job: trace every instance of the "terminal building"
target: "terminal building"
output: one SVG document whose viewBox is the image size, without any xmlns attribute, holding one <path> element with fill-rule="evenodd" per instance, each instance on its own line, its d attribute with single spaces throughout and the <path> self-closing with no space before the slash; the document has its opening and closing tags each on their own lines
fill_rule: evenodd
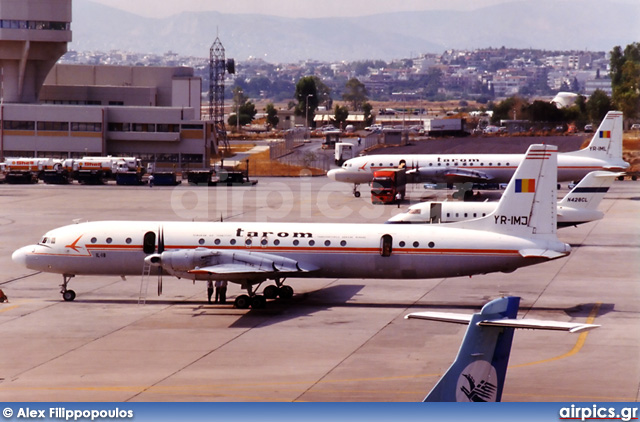
<svg viewBox="0 0 640 422">
<path fill-rule="evenodd" d="M 0 157 L 36 157 L 75 158 L 87 155 L 133 155 L 162 167 L 186 168 L 209 167 L 211 154 L 216 152 L 215 134 L 211 122 L 202 120 L 201 104 L 202 78 L 195 77 L 192 68 L 178 67 L 152 67 L 65 65 L 55 64 L 67 50 L 67 43 L 71 41 L 71 0 L 0 0 L 0 67 L 2 74 L 2 103 L 0 107 Z"/>
</svg>

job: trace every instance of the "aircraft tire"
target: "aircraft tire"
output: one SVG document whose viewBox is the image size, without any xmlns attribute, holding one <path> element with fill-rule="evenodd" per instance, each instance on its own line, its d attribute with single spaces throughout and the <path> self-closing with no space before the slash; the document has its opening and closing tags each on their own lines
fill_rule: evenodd
<svg viewBox="0 0 640 422">
<path fill-rule="evenodd" d="M 75 299 L 76 295 L 76 293 L 72 290 L 66 290 L 63 294 L 63 299 L 66 301 L 72 301 Z"/>
<path fill-rule="evenodd" d="M 278 293 L 279 298 L 284 299 L 290 299 L 292 298 L 294 293 L 293 289 L 289 286 L 287 285 L 283 285 L 285 286 L 280 287 Z"/>
<path fill-rule="evenodd" d="M 254 309 L 263 309 L 266 305 L 266 300 L 264 296 L 260 295 L 256 295 L 251 298 L 251 308 Z"/>
<path fill-rule="evenodd" d="M 269 285 L 263 290 L 263 294 L 266 299 L 273 299 L 277 298 L 278 294 L 278 287 L 274 285 Z"/>
<path fill-rule="evenodd" d="M 251 303 L 251 298 L 247 295 L 243 295 L 245 294 L 239 296 L 235 299 L 234 306 L 239 309 L 248 309 Z"/>
<path fill-rule="evenodd" d="M 357 191 L 355 192 L 354 193 L 354 197 L 359 198 L 361 195 L 362 194 L 358 191 Z"/>
</svg>

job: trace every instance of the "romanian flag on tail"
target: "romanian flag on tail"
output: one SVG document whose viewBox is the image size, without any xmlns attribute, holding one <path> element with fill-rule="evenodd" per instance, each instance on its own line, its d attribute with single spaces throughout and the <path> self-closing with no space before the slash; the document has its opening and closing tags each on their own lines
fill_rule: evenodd
<svg viewBox="0 0 640 422">
<path fill-rule="evenodd" d="M 516 179 L 515 190 L 516 193 L 531 193 L 535 192 L 535 179 Z"/>
<path fill-rule="evenodd" d="M 611 131 L 600 131 L 599 134 L 600 134 L 600 138 L 605 138 L 603 139 L 611 138 Z"/>
</svg>

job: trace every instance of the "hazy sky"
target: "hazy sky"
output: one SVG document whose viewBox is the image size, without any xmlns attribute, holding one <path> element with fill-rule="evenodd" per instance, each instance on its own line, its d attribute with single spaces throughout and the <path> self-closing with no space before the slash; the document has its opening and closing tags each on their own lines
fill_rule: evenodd
<svg viewBox="0 0 640 422">
<path fill-rule="evenodd" d="M 250 13 L 265 14 L 289 17 L 321 17 L 366 15 L 396 11 L 443 10 L 470 10 L 497 4 L 522 0 L 349 0 L 218 0 L 214 1 L 208 0 L 90 0 L 92 1 L 125 10 L 137 14 L 149 17 L 164 17 L 184 11 L 217 11 L 225 13 Z M 86 0 L 72 0 L 76 1 L 88 1 Z"/>
</svg>

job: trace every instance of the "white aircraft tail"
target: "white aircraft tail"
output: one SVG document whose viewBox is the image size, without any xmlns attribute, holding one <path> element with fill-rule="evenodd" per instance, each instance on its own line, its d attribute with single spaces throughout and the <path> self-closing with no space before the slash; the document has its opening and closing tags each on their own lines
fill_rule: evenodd
<svg viewBox="0 0 640 422">
<path fill-rule="evenodd" d="M 565 206 L 577 209 L 596 210 L 604 196 L 608 191 L 614 180 L 625 173 L 614 173 L 606 171 L 595 171 L 589 173 L 563 198 L 558 203 L 559 207 Z"/>
<path fill-rule="evenodd" d="M 486 304 L 479 313 L 471 315 L 430 312 L 413 313 L 406 316 L 407 319 L 418 319 L 469 324 L 456 358 L 452 365 L 424 399 L 425 402 L 492 402 L 501 401 L 514 332 L 515 328 L 558 330 L 579 333 L 598 327 L 599 325 L 529 319 L 516 319 L 520 301 L 520 297 L 504 297 L 492 301 Z"/>
<path fill-rule="evenodd" d="M 626 169 L 629 165 L 622 159 L 623 129 L 623 113 L 619 111 L 609 111 L 594 134 L 589 144 L 586 148 L 574 152 L 564 153 L 567 155 L 586 157 L 603 160 L 608 162 L 610 166 L 605 166 L 606 170 L 618 171 Z"/>
<path fill-rule="evenodd" d="M 523 160 L 515 172 L 499 202 L 494 212 L 483 218 L 450 224 L 463 228 L 484 230 L 524 237 L 556 235 L 557 228 L 557 147 L 543 144 L 533 144 L 528 149 Z"/>
</svg>

